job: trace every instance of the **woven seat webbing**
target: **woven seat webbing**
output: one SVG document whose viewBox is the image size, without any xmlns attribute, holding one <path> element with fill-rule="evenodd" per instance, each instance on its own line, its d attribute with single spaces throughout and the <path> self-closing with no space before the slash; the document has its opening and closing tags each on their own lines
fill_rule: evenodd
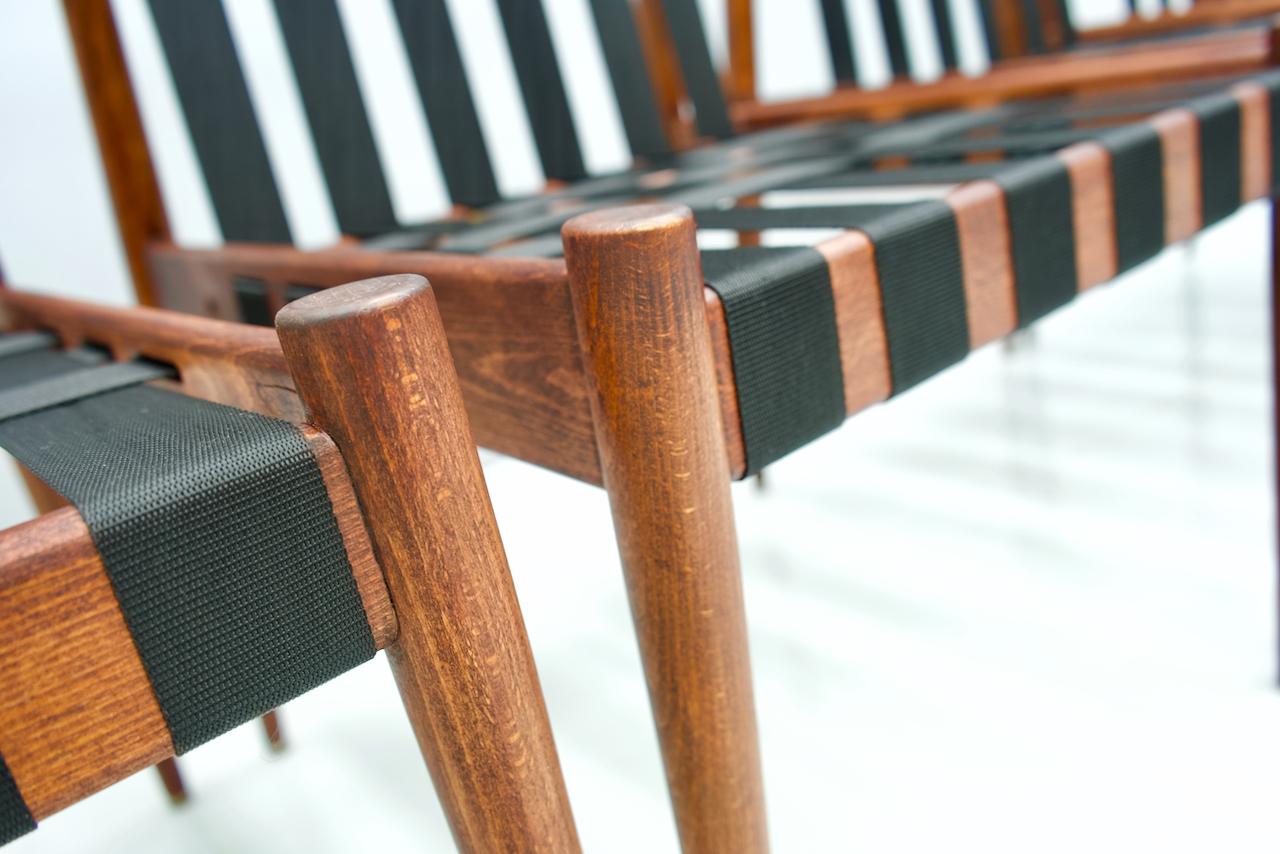
<svg viewBox="0 0 1280 854">
<path fill-rule="evenodd" d="M 229 241 L 291 242 L 290 230 L 222 5 L 208 0 L 175 3 L 168 0 L 149 0 L 149 6 L 223 238 Z"/>
<path fill-rule="evenodd" d="M 1198 99 L 1187 106 L 1196 115 L 1200 139 L 1201 192 L 1204 227 L 1212 225 L 1235 211 L 1241 204 L 1241 119 L 1239 105 L 1235 98 L 1222 94 Z"/>
<path fill-rule="evenodd" d="M 2 756 L 0 756 L 0 846 L 36 829 L 36 823 Z"/>
<path fill-rule="evenodd" d="M 375 234 L 397 228 L 397 222 L 349 48 L 335 0 L 273 0 L 322 171 L 340 230 L 345 234 L 361 236 Z"/>
<path fill-rule="evenodd" d="M 0 336 L 0 359 L 10 356 L 37 350 L 49 349 L 57 344 L 57 337 L 50 333 L 44 332 L 17 332 Z"/>
<path fill-rule="evenodd" d="M 286 422 L 146 386 L 133 386 L 0 422 L 0 444 L 78 509 L 93 537 L 178 753 L 183 753 L 373 657 L 374 643 L 319 467 L 301 433 Z M 0 388 L 9 388 L 83 368 L 83 363 L 62 353 L 38 352 L 5 359 L 0 370 Z"/>
<path fill-rule="evenodd" d="M 898 394 L 966 357 L 970 347 L 958 231 L 953 211 L 945 202 L 928 201 L 907 206 L 862 225 L 861 230 L 872 240 L 881 294 L 893 393 Z"/>
<path fill-rule="evenodd" d="M 165 366 L 143 362 L 111 363 L 84 367 L 9 389 L 0 388 L 0 423 L 54 407 L 150 380 L 173 376 L 173 370 Z"/>
<path fill-rule="evenodd" d="M 845 415 L 842 371 L 829 272 L 825 258 L 815 249 L 752 247 L 702 252 L 704 280 L 721 297 L 728 329 L 748 472 L 753 473 L 841 424 Z"/>
<path fill-rule="evenodd" d="M 1110 153 L 1113 184 L 1114 216 L 1118 271 L 1123 272 L 1154 256 L 1164 248 L 1165 199 L 1163 175 L 1163 150 L 1158 132 L 1150 125 L 1135 125 L 1110 131 L 1099 137 L 1099 141 Z"/>
<path fill-rule="evenodd" d="M 1018 320 L 1021 326 L 1026 326 L 1074 298 L 1077 290 L 1072 188 L 1066 166 L 1057 158 L 1045 157 L 1013 165 L 992 177 L 1003 189 L 1009 218 Z"/>
</svg>

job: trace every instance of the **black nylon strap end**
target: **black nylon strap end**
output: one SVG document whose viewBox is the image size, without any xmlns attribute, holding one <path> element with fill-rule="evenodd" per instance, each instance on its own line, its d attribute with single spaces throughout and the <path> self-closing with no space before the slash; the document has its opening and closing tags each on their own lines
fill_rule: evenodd
<svg viewBox="0 0 1280 854">
<path fill-rule="evenodd" d="M 703 252 L 702 261 L 706 282 L 721 297 L 727 322 L 748 470 L 752 474 L 841 424 L 845 416 L 843 382 L 830 276 L 826 261 L 818 251 L 805 247 L 753 247 Z"/>
<path fill-rule="evenodd" d="M 1073 299 L 1077 291 L 1072 185 L 1065 165 L 1055 157 L 1041 157 L 1012 167 L 995 175 L 994 180 L 1003 188 L 1009 218 L 1019 324 L 1025 327 Z"/>
<path fill-rule="evenodd" d="M 1195 100 L 1187 106 L 1197 117 L 1200 134 L 1200 153 L 1203 226 L 1207 227 L 1221 220 L 1238 209 L 1241 203 L 1241 119 L 1238 101 L 1230 95 L 1216 95 Z"/>
<path fill-rule="evenodd" d="M 36 828 L 36 823 L 3 757 L 0 755 L 0 846 L 30 832 Z"/>
<path fill-rule="evenodd" d="M 920 202 L 860 227 L 872 241 L 880 286 L 894 395 L 902 392 L 966 357 L 969 351 L 969 334 L 957 225 L 951 208 L 943 202 Z"/>
</svg>

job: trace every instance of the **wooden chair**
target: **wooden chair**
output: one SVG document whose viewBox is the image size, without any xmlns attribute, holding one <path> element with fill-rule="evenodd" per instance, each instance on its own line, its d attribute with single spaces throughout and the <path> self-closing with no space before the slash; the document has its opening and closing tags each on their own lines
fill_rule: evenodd
<svg viewBox="0 0 1280 854">
<path fill-rule="evenodd" d="M 0 289 L 0 444 L 74 502 L 0 534 L 0 843 L 117 780 L 201 743 L 385 650 L 460 849 L 577 851 L 577 841 L 534 665 L 431 291 L 419 276 L 368 280 L 311 296 L 280 313 L 279 332 L 149 309 L 121 310 Z"/>
<path fill-rule="evenodd" d="M 477 441 L 486 446 L 607 489 L 681 841 L 685 851 L 763 851 L 767 837 L 730 485 L 866 408 L 907 388 L 1227 215 L 1243 202 L 1274 193 L 1278 79 L 1258 72 L 1270 58 L 1270 35 L 1248 33 L 1208 46 L 1146 51 L 1138 59 L 1103 57 L 1020 72 L 777 104 L 724 104 L 694 7 L 669 0 L 662 21 L 607 0 L 591 4 L 637 167 L 621 174 L 583 176 L 568 102 L 538 3 L 500 2 L 512 63 L 518 70 L 549 189 L 531 197 L 499 199 L 443 3 L 395 0 L 401 33 L 433 133 L 457 135 L 440 158 L 458 210 L 452 218 L 419 225 L 395 223 L 339 17 L 328 2 L 275 4 L 336 217 L 351 239 L 324 251 L 289 247 L 268 160 L 220 14 L 188 4 L 182 21 L 157 18 L 227 246 L 201 252 L 173 246 L 114 27 L 106 4 L 68 0 L 67 9 L 125 243 L 142 297 L 180 310 L 228 318 L 269 317 L 296 295 L 364 276 L 415 271 L 432 280 Z M 681 55 L 649 78 L 636 73 L 665 41 Z M 689 103 L 676 114 L 688 129 L 664 125 L 662 105 L 674 97 Z M 871 204 L 862 190 L 896 191 L 895 204 Z M 201 96 L 212 87 L 227 95 L 219 107 Z M 737 137 L 755 125 L 775 130 Z"/>
</svg>

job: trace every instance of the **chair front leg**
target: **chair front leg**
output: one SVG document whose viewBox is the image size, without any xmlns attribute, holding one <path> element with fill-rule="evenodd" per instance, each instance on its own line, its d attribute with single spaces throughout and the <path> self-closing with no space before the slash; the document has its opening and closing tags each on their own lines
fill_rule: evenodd
<svg viewBox="0 0 1280 854">
<path fill-rule="evenodd" d="M 693 218 L 686 208 L 667 205 L 605 210 L 571 220 L 564 228 L 565 251 L 605 486 L 608 493 L 680 839 L 684 851 L 748 854 L 767 850 L 767 834 L 741 579 L 724 436 L 721 426 Z"/>
<path fill-rule="evenodd" d="M 331 436 L 345 458 L 397 614 L 400 635 L 387 650 L 400 692 L 459 848 L 465 852 L 577 852 L 580 848 L 531 651 L 433 293 L 421 276 L 406 275 L 374 279 L 315 293 L 285 307 L 276 318 L 281 344 L 312 422 Z"/>
</svg>

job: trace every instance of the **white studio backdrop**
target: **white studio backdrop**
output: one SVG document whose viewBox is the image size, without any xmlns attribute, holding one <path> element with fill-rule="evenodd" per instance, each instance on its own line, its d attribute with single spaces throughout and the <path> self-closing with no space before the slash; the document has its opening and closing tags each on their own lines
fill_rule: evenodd
<svg viewBox="0 0 1280 854">
<path fill-rule="evenodd" d="M 133 300 L 59 0 L 0 0 L 0 111 L 6 131 L 0 135 L 0 261 L 10 281 L 29 288 L 117 303 Z M 417 101 L 388 0 L 338 0 L 398 218 L 413 223 L 447 211 L 448 206 L 425 117 Z M 300 246 L 317 247 L 332 243 L 338 232 L 269 0 L 224 0 L 291 228 Z M 115 0 L 114 6 L 176 239 L 186 246 L 217 246 L 221 238 L 144 0 Z M 493 0 L 448 0 L 501 189 L 512 194 L 537 190 L 541 176 L 509 57 L 488 47 L 501 42 L 501 28 Z M 590 22 L 587 0 L 547 0 L 548 21 L 560 55 L 575 57 L 572 67 L 562 68 L 589 169 L 598 173 L 622 167 L 628 159 L 621 124 Z M 833 81 L 825 50 L 795 46 L 824 46 L 818 0 L 756 0 L 760 94 L 767 99 L 812 95 L 829 89 Z M 888 74 L 874 0 L 846 0 L 865 85 L 882 85 Z M 937 49 L 928 36 L 928 0 L 904 0 L 912 68 L 919 79 L 935 78 L 941 68 Z M 986 63 L 974 0 L 950 0 L 961 36 L 961 60 L 966 71 L 979 72 Z M 726 49 L 723 0 L 700 0 L 717 63 Z M 1074 5 L 1081 23 L 1105 22 L 1123 15 L 1123 0 L 1085 0 Z"/>
</svg>

